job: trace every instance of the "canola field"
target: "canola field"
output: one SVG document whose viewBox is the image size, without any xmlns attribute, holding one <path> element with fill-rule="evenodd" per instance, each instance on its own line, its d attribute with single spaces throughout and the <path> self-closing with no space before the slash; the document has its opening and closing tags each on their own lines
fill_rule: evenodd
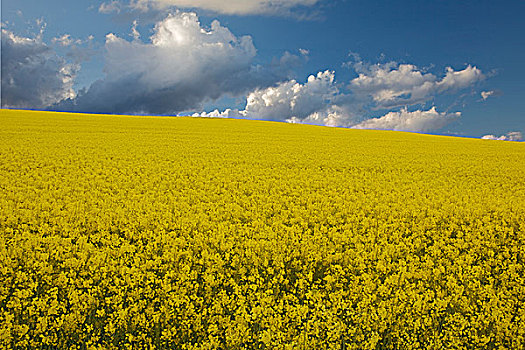
<svg viewBox="0 0 525 350">
<path fill-rule="evenodd" d="M 190 118 L 106 116 L 1 110 L 0 122 L 0 349 L 525 349 L 525 143 L 466 139 L 395 132 L 342 129 L 257 121 Z"/>
</svg>

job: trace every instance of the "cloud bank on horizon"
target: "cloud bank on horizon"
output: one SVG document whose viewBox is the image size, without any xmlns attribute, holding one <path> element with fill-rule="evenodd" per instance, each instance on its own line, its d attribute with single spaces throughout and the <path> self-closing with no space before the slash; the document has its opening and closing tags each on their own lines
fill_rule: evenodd
<svg viewBox="0 0 525 350">
<path fill-rule="evenodd" d="M 482 72 L 475 67 L 469 66 L 458 72 L 449 67 L 444 77 L 439 79 L 431 73 L 424 74 L 413 65 L 391 63 L 370 65 L 360 61 L 354 64 L 360 72 L 359 76 L 349 82 L 346 86 L 336 83 L 334 71 L 319 72 L 316 76 L 311 75 L 305 84 L 292 80 L 280 83 L 276 86 L 257 90 L 248 94 L 245 110 L 229 109 L 221 112 L 217 110 L 207 113 L 197 113 L 193 116 L 210 117 L 228 117 L 281 120 L 291 122 L 350 127 L 366 129 L 381 129 L 423 132 L 428 132 L 440 129 L 452 122 L 456 121 L 461 116 L 460 112 L 449 113 L 437 111 L 435 105 L 427 110 L 408 111 L 407 106 L 416 106 L 429 101 L 437 94 L 453 92 L 471 86 L 485 78 Z M 395 107 L 403 107 L 399 112 L 391 111 L 380 117 L 367 119 L 367 110 L 387 110 Z"/>
<path fill-rule="evenodd" d="M 484 139 L 489 140 L 510 141 L 519 141 L 523 140 L 523 134 L 520 132 L 515 132 L 508 132 L 507 134 L 499 136 L 491 135 L 492 134 L 482 136 L 481 138 Z"/>
<path fill-rule="evenodd" d="M 42 40 L 42 35 L 31 38 L 16 35 L 7 29 L 2 28 L 2 106 L 9 108 L 26 108 L 101 113 L 131 114 L 182 115 L 278 120 L 289 122 L 358 128 L 429 132 L 440 130 L 461 118 L 461 111 L 438 108 L 434 100 L 441 96 L 455 96 L 468 91 L 485 99 L 499 94 L 496 90 L 478 91 L 478 86 L 488 75 L 474 65 L 467 64 L 461 69 L 447 68 L 441 75 L 430 72 L 413 64 L 393 62 L 373 63 L 362 61 L 357 54 L 350 54 L 353 60 L 342 65 L 354 72 L 356 77 L 346 81 L 338 81 L 334 70 L 319 71 L 301 82 L 294 76 L 294 67 L 308 59 L 308 50 L 302 49 L 295 54 L 287 52 L 269 62 L 262 63 L 251 36 L 237 36 L 215 19 L 208 28 L 202 25 L 196 12 L 171 11 L 155 24 L 152 36 L 142 39 L 135 20 L 131 28 L 130 39 L 110 33 L 105 37 L 104 52 L 104 77 L 77 91 L 72 88 L 81 66 L 79 62 L 70 62 Z M 128 9 L 144 11 L 177 8 L 197 8 L 217 13 L 241 15 L 285 13 L 300 7 L 313 7 L 320 0 L 235 1 L 133 0 L 128 3 L 114 1 L 103 3 L 98 10 L 103 13 L 120 12 L 125 5 Z M 245 98 L 244 108 L 226 108 L 222 110 L 202 111 L 203 106 L 225 98 Z M 53 43 L 65 46 L 83 43 L 67 34 L 53 39 Z M 488 135 L 483 137 L 502 140 L 518 140 L 523 137 L 518 131 L 499 137 Z"/>
</svg>

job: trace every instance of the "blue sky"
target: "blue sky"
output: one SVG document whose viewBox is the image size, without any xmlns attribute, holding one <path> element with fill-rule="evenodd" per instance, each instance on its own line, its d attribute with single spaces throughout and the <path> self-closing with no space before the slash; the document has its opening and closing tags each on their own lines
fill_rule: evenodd
<svg viewBox="0 0 525 350">
<path fill-rule="evenodd" d="M 524 99 L 525 95 L 525 1 L 369 1 L 275 0 L 272 5 L 260 0 L 234 0 L 227 2 L 216 0 L 142 0 L 70 1 L 2 0 L 2 107 L 11 108 L 49 109 L 86 112 L 215 116 L 273 120 L 361 128 L 389 129 L 479 137 L 490 134 L 495 138 L 518 139 L 525 131 Z"/>
</svg>

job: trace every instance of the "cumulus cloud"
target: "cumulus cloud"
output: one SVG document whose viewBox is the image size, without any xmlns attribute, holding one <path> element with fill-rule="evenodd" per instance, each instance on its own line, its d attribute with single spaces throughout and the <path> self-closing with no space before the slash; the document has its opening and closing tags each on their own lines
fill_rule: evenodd
<svg viewBox="0 0 525 350">
<path fill-rule="evenodd" d="M 204 102 L 214 100 L 225 95 L 234 96 L 259 87 L 271 85 L 287 76 L 286 66 L 295 56 L 288 54 L 268 68 L 252 64 L 257 52 L 250 36 L 237 37 L 217 21 L 213 21 L 209 29 L 203 28 L 196 14 L 177 11 L 155 25 L 154 33 L 146 43 L 139 40 L 139 34 L 135 23 L 132 29 L 133 40 L 129 41 L 112 34 L 107 35 L 105 46 L 105 78 L 92 84 L 88 90 L 81 92 L 77 98 L 57 105 L 57 109 L 111 113 L 139 113 L 172 114 L 199 107 Z"/>
<path fill-rule="evenodd" d="M 449 67 L 441 80 L 432 73 L 425 73 L 416 66 L 411 64 L 400 64 L 393 62 L 384 64 L 368 65 L 360 61 L 353 65 L 359 76 L 351 81 L 349 87 L 354 93 L 362 97 L 370 96 L 376 108 L 392 108 L 423 103 L 439 93 L 451 92 L 471 86 L 484 79 L 483 73 L 476 67 L 469 65 L 464 70 L 456 71 Z"/>
<path fill-rule="evenodd" d="M 300 54 L 304 56 L 308 56 L 310 53 L 310 51 L 309 50 L 300 48 L 299 50 Z"/>
<path fill-rule="evenodd" d="M 489 97 L 494 95 L 495 91 L 482 91 L 481 94 L 483 100 L 487 100 Z"/>
<path fill-rule="evenodd" d="M 306 84 L 300 84 L 293 80 L 278 85 L 264 90 L 255 91 L 249 94 L 247 98 L 247 104 L 244 112 L 247 117 L 267 118 L 276 117 L 286 119 L 293 117 L 301 119 L 305 119 L 313 113 L 318 111 L 320 107 L 329 104 L 339 92 L 334 83 L 336 73 L 329 71 L 324 72 L 319 72 L 316 76 L 310 75 Z"/>
<path fill-rule="evenodd" d="M 101 4 L 99 8 L 99 12 L 102 13 L 106 14 L 113 13 L 120 13 L 121 11 L 122 5 L 119 1 L 113 0 L 115 1 L 106 2 Z"/>
<path fill-rule="evenodd" d="M 255 90 L 247 96 L 245 110 L 228 109 L 223 112 L 217 110 L 210 113 L 198 113 L 193 116 L 210 117 L 226 117 L 279 120 L 297 123 L 310 123 L 334 126 L 340 126 L 350 124 L 354 116 L 347 102 L 349 97 L 340 91 L 335 82 L 335 71 L 326 71 L 309 76 L 306 82 L 302 84 L 293 79 L 268 88 Z"/>
<path fill-rule="evenodd" d="M 378 129 L 421 132 L 427 132 L 440 129 L 460 118 L 461 113 L 439 113 L 434 106 L 428 110 L 422 110 L 408 111 L 406 107 L 398 111 L 390 112 L 381 117 L 362 120 L 367 112 L 356 108 L 360 104 L 352 96 L 342 93 L 335 82 L 335 74 L 331 71 L 325 71 L 309 77 L 306 83 L 301 84 L 293 80 L 279 84 L 275 87 L 254 91 L 248 95 L 246 106 L 244 110 L 228 109 L 222 112 L 216 110 L 209 113 L 194 113 L 194 117 L 207 117 L 240 118 L 280 120 L 292 123 L 305 123 L 332 126 L 342 126 L 363 129 Z"/>
<path fill-rule="evenodd" d="M 450 114 L 446 113 L 439 113 L 434 106 L 430 110 L 418 110 L 410 112 L 405 108 L 398 112 L 390 112 L 379 118 L 372 118 L 364 121 L 352 127 L 362 129 L 376 129 L 420 132 L 427 132 L 439 129 L 456 120 L 461 116 L 460 112 Z"/>
<path fill-rule="evenodd" d="M 72 98 L 76 95 L 73 86 L 79 66 L 68 62 L 63 58 L 58 56 L 49 46 L 42 42 L 41 35 L 34 38 L 21 37 L 6 29 L 2 29 L 1 48 L 2 55 L 1 68 L 2 76 L 1 80 L 2 94 L 1 102 L 2 107 L 13 108 L 44 108 L 67 98 Z"/>
<path fill-rule="evenodd" d="M 291 14 L 294 9 L 301 8 L 311 7 L 321 2 L 321 0 L 274 0 L 270 1 L 266 0 L 231 0 L 227 1 L 219 0 L 130 0 L 126 7 L 131 9 L 140 11 L 161 10 L 174 7 L 184 9 L 201 9 L 221 14 L 234 15 L 286 15 Z M 120 12 L 123 5 L 117 1 L 104 2 L 98 10 L 103 13 Z"/>
<path fill-rule="evenodd" d="M 140 33 L 137 28 L 138 24 L 138 21 L 134 19 L 131 31 L 131 35 L 134 39 L 135 40 L 139 40 L 140 38 Z"/>
<path fill-rule="evenodd" d="M 438 91 L 445 91 L 450 90 L 454 91 L 460 89 L 466 88 L 484 79 L 486 77 L 482 74 L 481 70 L 474 66 L 468 65 L 468 67 L 460 71 L 456 71 L 452 68 L 448 67 L 445 77 L 440 81 L 437 82 L 436 85 Z"/>
<path fill-rule="evenodd" d="M 64 34 L 61 36 L 55 37 L 51 39 L 51 42 L 60 46 L 65 47 L 71 47 L 90 43 L 93 41 L 94 37 L 93 35 L 89 35 L 85 40 L 74 38 L 69 34 Z"/>
<path fill-rule="evenodd" d="M 523 134 L 520 132 L 515 131 L 513 132 L 509 132 L 505 135 L 497 136 L 491 134 L 489 135 L 485 135 L 480 138 L 490 140 L 513 141 L 519 141 L 523 140 Z"/>
<path fill-rule="evenodd" d="M 410 112 L 407 107 L 427 102 L 438 94 L 454 92 L 472 86 L 484 78 L 481 70 L 470 65 L 458 72 L 449 67 L 441 79 L 431 73 L 426 73 L 411 64 L 398 64 L 394 62 L 374 65 L 364 64 L 356 54 L 358 62 L 352 66 L 359 75 L 346 86 L 335 82 L 335 72 L 331 71 L 319 72 L 316 76 L 312 75 L 303 85 L 295 80 L 284 82 L 276 86 L 251 92 L 248 96 L 244 110 L 229 109 L 223 112 L 215 111 L 210 114 L 200 113 L 199 116 L 239 117 L 263 119 L 283 120 L 296 123 L 304 123 L 361 128 L 399 130 L 421 132 L 427 132 L 440 129 L 460 118 L 461 113 L 439 113 L 435 107 L 427 110 L 419 109 Z M 386 110 L 382 117 L 369 119 L 370 114 L 376 110 Z"/>
<path fill-rule="evenodd" d="M 502 94 L 502 92 L 498 90 L 492 90 L 488 91 L 483 91 L 481 92 L 481 96 L 483 101 L 486 101 L 488 98 L 493 97 L 501 96 Z"/>
</svg>

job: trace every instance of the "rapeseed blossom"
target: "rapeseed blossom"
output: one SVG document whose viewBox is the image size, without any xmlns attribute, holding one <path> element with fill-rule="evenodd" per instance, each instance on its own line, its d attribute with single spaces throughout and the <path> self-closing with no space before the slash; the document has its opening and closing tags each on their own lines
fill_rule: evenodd
<svg viewBox="0 0 525 350">
<path fill-rule="evenodd" d="M 239 120 L 78 115 L 1 110 L 0 140 L 0 345 L 6 349 L 45 348 L 92 349 L 441 349 L 487 348 L 514 349 L 525 348 L 525 144 L 379 131 L 354 130 Z"/>
</svg>

